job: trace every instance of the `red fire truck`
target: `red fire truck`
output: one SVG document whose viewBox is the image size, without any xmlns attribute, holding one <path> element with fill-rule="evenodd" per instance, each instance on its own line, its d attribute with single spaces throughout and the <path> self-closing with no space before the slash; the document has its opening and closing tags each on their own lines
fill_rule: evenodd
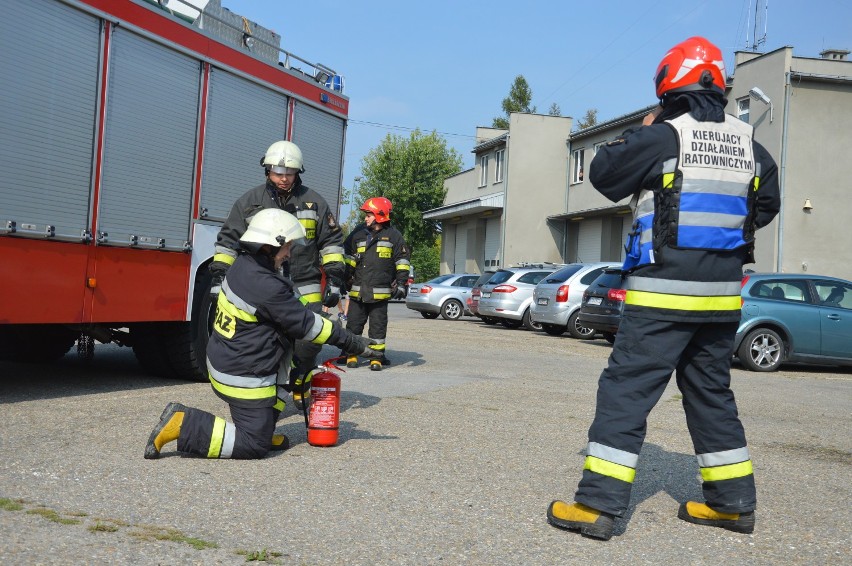
<svg viewBox="0 0 852 566">
<path fill-rule="evenodd" d="M 0 359 L 46 361 L 64 356 L 76 342 L 79 354 L 90 357 L 95 341 L 130 346 L 145 369 L 158 375 L 206 380 L 205 355 L 212 306 L 208 268 L 219 227 L 240 194 L 263 181 L 259 160 L 271 142 L 287 138 L 300 146 L 306 162 L 302 180 L 338 209 L 349 101 L 343 94 L 342 77 L 324 65 L 314 64 L 280 48 L 279 35 L 222 7 L 219 0 L 0 0 L 0 353 Z"/>
</svg>

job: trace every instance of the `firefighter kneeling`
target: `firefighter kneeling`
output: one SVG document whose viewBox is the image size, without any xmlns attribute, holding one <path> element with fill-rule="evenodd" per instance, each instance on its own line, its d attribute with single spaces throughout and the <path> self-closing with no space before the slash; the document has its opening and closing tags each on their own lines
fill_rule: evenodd
<svg viewBox="0 0 852 566">
<path fill-rule="evenodd" d="M 404 299 L 407 294 L 407 285 L 410 268 L 410 252 L 401 233 L 390 224 L 391 202 L 385 197 L 368 198 L 359 210 L 365 211 L 365 222 L 354 229 L 344 242 L 345 260 L 352 283 L 349 293 L 350 301 L 346 329 L 360 336 L 369 318 L 369 337 L 375 342 L 371 348 L 380 352 L 380 359 L 371 360 L 370 369 L 376 371 L 390 363 L 385 354 L 388 319 L 388 303 L 390 299 Z M 347 367 L 357 367 L 358 361 L 356 354 L 347 358 Z"/>
<path fill-rule="evenodd" d="M 274 434 L 275 424 L 284 408 L 285 386 L 289 381 L 295 340 L 308 340 L 320 346 L 327 343 L 341 348 L 346 353 L 378 358 L 382 354 L 370 347 L 372 341 L 352 334 L 303 306 L 294 293 L 292 283 L 278 272 L 290 254 L 291 246 L 298 244 L 306 236 L 303 227 L 293 215 L 278 209 L 266 209 L 257 213 L 240 239 L 242 251 L 228 271 L 219 294 L 214 326 L 207 351 L 207 364 L 210 381 L 215 393 L 229 404 L 233 423 L 212 414 L 174 402 L 167 405 L 149 438 L 144 454 L 146 459 L 157 458 L 166 443 L 177 440 L 177 451 L 213 458 L 251 459 L 264 457 L 270 450 L 284 450 L 290 445 L 285 435 Z"/>
</svg>

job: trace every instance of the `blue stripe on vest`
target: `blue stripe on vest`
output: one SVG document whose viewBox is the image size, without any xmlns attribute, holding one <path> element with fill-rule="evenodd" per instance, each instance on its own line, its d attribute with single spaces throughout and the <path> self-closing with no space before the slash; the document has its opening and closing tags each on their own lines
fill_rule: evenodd
<svg viewBox="0 0 852 566">
<path fill-rule="evenodd" d="M 715 194 L 701 193 L 682 193 L 680 199 L 680 208 L 681 212 L 709 212 L 729 214 L 745 217 L 748 212 L 747 200 L 745 197 Z"/>
<path fill-rule="evenodd" d="M 690 248 L 727 249 L 733 249 L 745 244 L 742 229 L 714 227 L 688 226 L 680 225 L 678 228 L 678 246 Z"/>
</svg>

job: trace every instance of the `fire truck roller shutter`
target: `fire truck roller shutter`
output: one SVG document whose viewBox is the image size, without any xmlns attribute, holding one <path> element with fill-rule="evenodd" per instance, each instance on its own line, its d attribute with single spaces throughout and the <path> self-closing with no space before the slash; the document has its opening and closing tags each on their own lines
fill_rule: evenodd
<svg viewBox="0 0 852 566">
<path fill-rule="evenodd" d="M 262 170 L 258 169 L 258 156 L 274 141 L 284 139 L 287 125 L 288 97 L 251 81 L 214 67 L 210 74 L 201 192 L 201 208 L 208 210 L 208 218 L 218 220 L 226 218 L 235 200 L 246 190 L 263 182 Z"/>
<path fill-rule="evenodd" d="M 88 221 L 97 95 L 96 91 L 99 49 L 99 20 L 62 3 L 39 0 L 24 2 L 4 2 L 0 28 L 0 90 L 0 184 L 0 226 L 11 220 L 16 222 L 18 236 L 26 236 L 30 224 L 33 237 L 43 238 L 47 225 L 54 226 L 54 238 L 79 242 L 82 231 L 88 227 Z M 51 171 L 49 197 L 45 194 L 44 181 L 47 170 Z M 57 52 L 57 37 L 61 37 L 62 53 Z M 42 160 L 47 146 L 49 163 Z"/>
<path fill-rule="evenodd" d="M 339 190 L 340 192 L 345 124 L 344 120 L 303 103 L 296 103 L 293 123 L 293 142 L 298 145 L 303 153 L 305 172 L 300 175 L 305 185 L 317 192 L 324 198 L 336 216 L 339 212 Z"/>
<path fill-rule="evenodd" d="M 200 65 L 198 61 L 135 34 L 119 26 L 114 32 L 108 82 L 103 169 L 99 221 L 99 231 L 108 232 L 108 244 L 127 245 L 134 236 L 164 240 L 163 249 L 180 251 L 189 239 L 198 116 L 200 80 Z M 147 239 L 139 245 L 151 245 Z"/>
</svg>

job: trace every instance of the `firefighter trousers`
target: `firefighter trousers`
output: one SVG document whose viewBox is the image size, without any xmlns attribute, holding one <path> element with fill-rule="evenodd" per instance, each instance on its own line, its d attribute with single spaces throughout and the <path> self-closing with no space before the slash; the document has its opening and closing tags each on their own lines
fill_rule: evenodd
<svg viewBox="0 0 852 566">
<path fill-rule="evenodd" d="M 369 320 L 368 337 L 376 342 L 371 348 L 381 351 L 384 356 L 386 345 L 386 338 L 388 323 L 388 301 L 384 300 L 370 303 L 363 302 L 355 299 L 351 299 L 348 314 L 346 330 L 360 336 Z"/>
<path fill-rule="evenodd" d="M 178 451 L 209 458 L 255 459 L 264 457 L 270 450 L 276 420 L 279 412 L 271 407 L 260 407 L 246 408 L 229 405 L 233 423 L 229 423 L 223 418 L 201 410 L 188 407 L 184 416 L 177 444 Z"/>
<path fill-rule="evenodd" d="M 575 496 L 577 502 L 617 516 L 623 515 L 628 506 L 638 458 L 645 437 L 647 416 L 663 394 L 673 372 L 682 395 L 682 403 L 703 481 L 702 488 L 706 503 L 717 511 L 731 513 L 749 512 L 756 508 L 756 494 L 751 462 L 730 382 L 730 369 L 737 323 L 695 323 L 669 322 L 638 318 L 627 315 L 622 320 L 608 365 L 599 378 L 595 418 L 589 430 L 589 441 L 582 478 Z"/>
</svg>

